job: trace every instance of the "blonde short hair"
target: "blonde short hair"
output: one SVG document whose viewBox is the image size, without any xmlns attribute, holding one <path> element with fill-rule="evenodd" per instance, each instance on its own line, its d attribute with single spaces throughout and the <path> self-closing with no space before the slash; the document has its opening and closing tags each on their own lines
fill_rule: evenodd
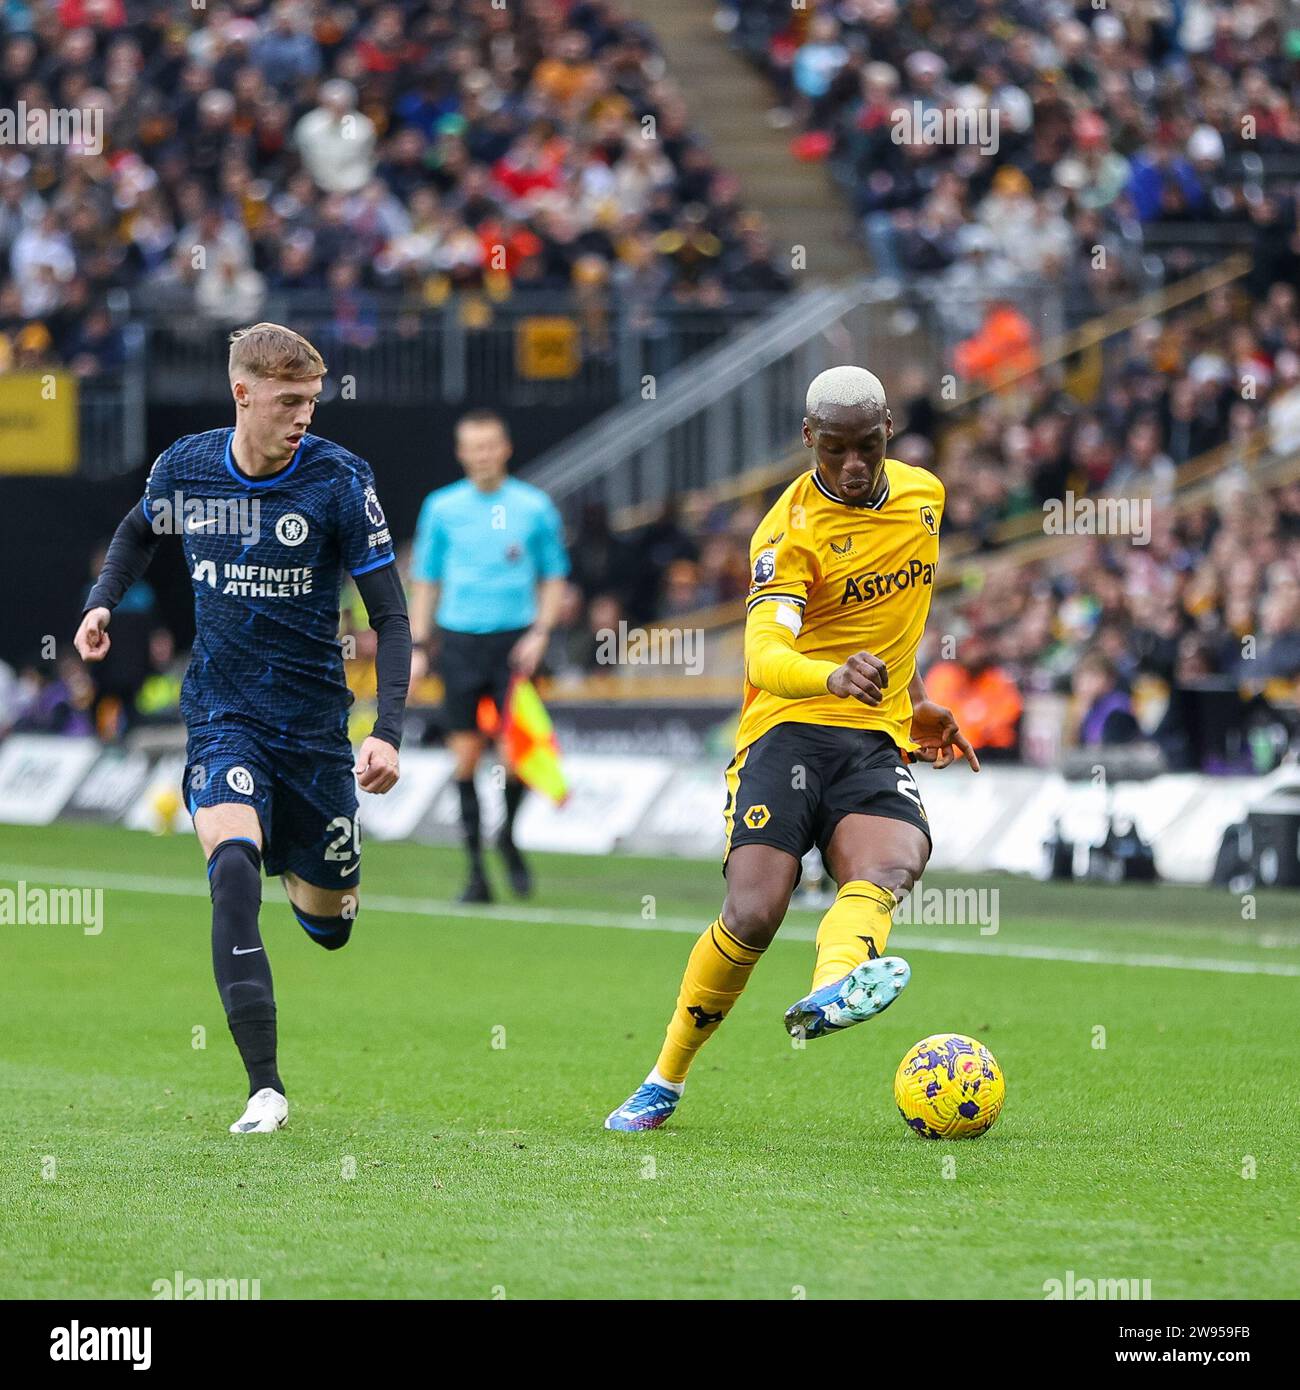
<svg viewBox="0 0 1300 1390">
<path fill-rule="evenodd" d="M 300 381 L 324 376 L 327 371 L 326 365 L 316 348 L 303 336 L 278 324 L 263 322 L 231 333 L 228 370 L 231 381 L 244 374 L 272 380 Z"/>
<path fill-rule="evenodd" d="M 807 391 L 805 413 L 809 419 L 819 419 L 825 407 L 873 408 L 883 411 L 886 407 L 885 390 L 879 379 L 867 370 L 852 365 L 842 365 L 825 370 L 813 379 Z"/>
</svg>

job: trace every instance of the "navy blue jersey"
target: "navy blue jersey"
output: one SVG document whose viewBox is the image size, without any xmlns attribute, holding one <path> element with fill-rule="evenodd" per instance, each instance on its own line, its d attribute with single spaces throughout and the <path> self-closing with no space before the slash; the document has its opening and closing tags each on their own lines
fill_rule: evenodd
<svg viewBox="0 0 1300 1390">
<path fill-rule="evenodd" d="M 339 593 L 342 571 L 358 575 L 394 562 L 391 537 L 367 462 L 322 437 L 306 434 L 289 464 L 273 475 L 254 479 L 239 471 L 231 455 L 232 428 L 183 437 L 158 457 L 149 475 L 143 506 L 155 532 L 179 534 L 195 596 L 196 637 L 182 692 L 181 712 L 192 735 L 226 721 L 240 722 L 287 741 L 336 744 L 353 697 L 347 687 L 339 639 Z"/>
</svg>

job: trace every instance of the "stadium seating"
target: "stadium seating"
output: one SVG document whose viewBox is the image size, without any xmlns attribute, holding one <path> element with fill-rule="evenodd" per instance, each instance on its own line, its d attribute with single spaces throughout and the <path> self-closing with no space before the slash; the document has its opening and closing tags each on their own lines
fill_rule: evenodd
<svg viewBox="0 0 1300 1390">
<path fill-rule="evenodd" d="M 825 152 L 860 215 L 863 234 L 880 268 L 889 273 L 1070 282 L 1100 310 L 1122 293 L 1144 258 L 1158 257 L 1169 275 L 1184 273 L 1238 245 L 1252 248 L 1257 292 L 1296 273 L 1294 183 L 1300 171 L 1300 130 L 1290 89 L 1296 34 L 1284 35 L 1279 14 L 1260 0 L 1194 0 L 1180 6 L 1094 7 L 979 0 L 937 6 L 917 0 L 858 0 L 793 7 L 776 0 L 721 0 L 720 24 L 773 81 L 776 120 L 824 137 Z M 998 112 L 996 141 L 936 143 L 903 135 L 897 120 L 915 112 Z M 1098 274 L 1095 247 L 1111 252 L 1104 276 Z"/>
<path fill-rule="evenodd" d="M 0 104 L 104 108 L 103 151 L 48 145 L 0 152 L 0 369 L 67 364 L 83 376 L 110 369 L 123 355 L 121 335 L 101 306 L 125 290 L 134 308 L 169 320 L 223 326 L 255 320 L 286 295 L 314 294 L 348 344 L 374 342 L 379 303 L 426 309 L 467 288 L 483 290 L 494 302 L 556 291 L 642 304 L 722 305 L 735 295 L 782 292 L 788 278 L 773 264 L 759 223 L 742 209 L 687 122 L 681 98 L 660 73 L 654 37 L 603 0 L 496 7 L 484 0 L 374 5 L 339 10 L 277 0 L 169 11 L 35 1 L 5 8 Z"/>
</svg>

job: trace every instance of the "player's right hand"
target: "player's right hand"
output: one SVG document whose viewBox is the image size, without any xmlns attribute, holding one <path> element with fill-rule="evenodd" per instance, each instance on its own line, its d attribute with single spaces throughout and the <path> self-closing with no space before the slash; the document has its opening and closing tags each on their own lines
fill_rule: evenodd
<svg viewBox="0 0 1300 1390">
<path fill-rule="evenodd" d="M 85 662 L 102 661 L 110 649 L 111 641 L 106 630 L 111 618 L 111 611 L 105 607 L 96 607 L 87 611 L 82 620 L 74 639 L 74 646 Z"/>
<path fill-rule="evenodd" d="M 888 673 L 885 663 L 873 654 L 863 651 L 855 654 L 827 678 L 827 688 L 830 693 L 841 698 L 854 698 L 867 705 L 879 705 L 884 699 L 883 693 L 888 685 Z"/>
</svg>

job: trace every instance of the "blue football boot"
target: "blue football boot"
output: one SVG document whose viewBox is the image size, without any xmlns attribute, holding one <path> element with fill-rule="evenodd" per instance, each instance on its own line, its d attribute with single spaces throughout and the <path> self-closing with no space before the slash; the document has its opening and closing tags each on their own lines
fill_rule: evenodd
<svg viewBox="0 0 1300 1390">
<path fill-rule="evenodd" d="M 680 1093 L 647 1080 L 636 1090 L 632 1096 L 606 1118 L 604 1126 L 608 1130 L 629 1131 L 655 1129 L 664 1124 L 672 1115 L 681 1099 Z"/>
<path fill-rule="evenodd" d="M 785 1026 L 791 1036 L 812 1039 L 858 1024 L 878 1014 L 891 1005 L 910 979 L 910 966 L 900 957 L 885 956 L 863 962 L 842 979 L 817 989 L 790 1007 L 784 1015 Z"/>
</svg>

